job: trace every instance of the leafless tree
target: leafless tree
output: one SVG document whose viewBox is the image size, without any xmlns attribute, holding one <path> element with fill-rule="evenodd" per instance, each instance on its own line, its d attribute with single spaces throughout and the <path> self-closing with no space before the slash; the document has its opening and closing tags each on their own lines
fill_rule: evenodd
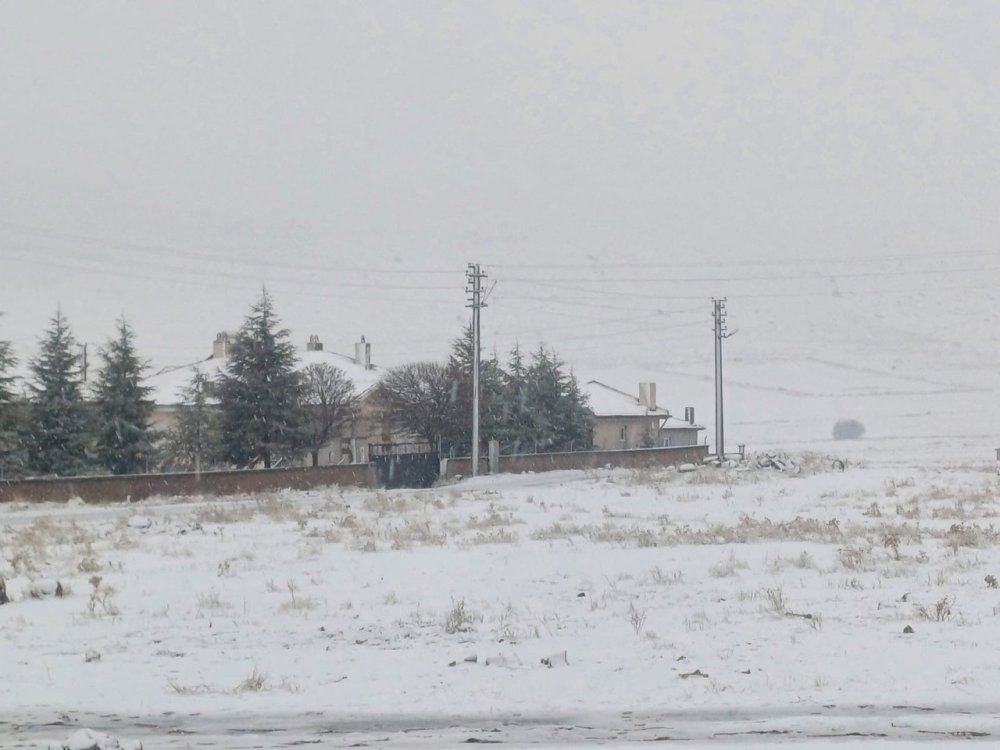
<svg viewBox="0 0 1000 750">
<path fill-rule="evenodd" d="M 381 397 L 389 408 L 396 426 L 424 439 L 432 446 L 436 447 L 441 439 L 453 434 L 456 417 L 456 383 L 447 366 L 433 362 L 420 362 L 403 365 L 389 370 L 380 381 L 379 388 Z"/>
<path fill-rule="evenodd" d="M 353 415 L 357 400 L 353 383 L 346 375 L 343 370 L 325 363 L 311 364 L 303 370 L 304 400 L 307 414 L 305 428 L 306 441 L 311 453 L 312 465 L 317 467 L 319 458 L 319 451 Z"/>
</svg>

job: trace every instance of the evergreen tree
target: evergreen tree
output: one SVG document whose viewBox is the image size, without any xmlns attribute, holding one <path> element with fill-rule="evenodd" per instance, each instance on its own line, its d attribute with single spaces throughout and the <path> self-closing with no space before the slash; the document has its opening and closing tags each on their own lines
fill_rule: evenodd
<svg viewBox="0 0 1000 750">
<path fill-rule="evenodd" d="M 15 379 L 11 372 L 17 363 L 10 342 L 0 340 L 0 479 L 17 478 L 23 473 L 27 459 L 27 455 L 21 434 L 23 423 L 23 406 L 15 391 Z"/>
<path fill-rule="evenodd" d="M 556 452 L 589 447 L 592 441 L 591 424 L 591 414 L 586 403 L 586 399 L 573 375 L 564 373 L 564 364 L 554 355 L 541 346 L 532 355 L 530 364 L 525 371 L 525 381 L 521 403 L 522 412 L 517 427 L 524 450 L 543 452 Z"/>
<path fill-rule="evenodd" d="M 510 352 L 510 359 L 506 370 L 502 372 L 503 386 L 500 401 L 497 435 L 502 453 L 509 454 L 528 452 L 531 448 L 528 444 L 527 428 L 530 418 L 528 411 L 528 373 L 519 344 Z"/>
<path fill-rule="evenodd" d="M 90 425 L 86 406 L 82 397 L 82 386 L 74 340 L 65 317 L 58 310 L 48 331 L 41 340 L 39 356 L 29 364 L 34 378 L 31 384 L 29 467 L 33 472 L 41 474 L 74 475 L 87 470 L 89 462 L 87 451 L 90 440 Z"/>
<path fill-rule="evenodd" d="M 218 409 L 208 402 L 213 383 L 203 372 L 197 371 L 182 393 L 183 403 L 178 413 L 175 425 L 167 432 L 165 440 L 165 452 L 168 465 L 176 469 L 197 471 L 218 464 L 220 454 L 220 414 Z"/>
<path fill-rule="evenodd" d="M 572 370 L 565 380 L 563 396 L 560 402 L 559 419 L 563 450 L 590 450 L 593 446 L 593 413 L 589 406 L 587 397 L 580 388 L 579 383 Z"/>
<path fill-rule="evenodd" d="M 114 474 L 133 474 L 147 471 L 153 457 L 153 434 L 148 424 L 154 407 L 149 398 L 152 389 L 143 384 L 147 364 L 138 358 L 134 344 L 135 334 L 123 317 L 118 323 L 117 337 L 108 342 L 101 354 L 102 368 L 94 388 L 97 426 L 96 435 L 96 451 L 99 462 Z"/>
<path fill-rule="evenodd" d="M 275 462 L 292 459 L 305 445 L 303 434 L 303 392 L 302 379 L 295 369 L 296 356 L 287 329 L 279 329 L 271 298 L 265 288 L 258 302 L 253 305 L 233 343 L 226 373 L 222 376 L 218 389 L 220 406 L 222 410 L 222 445 L 225 458 L 240 467 L 251 467 L 259 463 L 270 469 Z"/>
<path fill-rule="evenodd" d="M 475 343 L 473 330 L 470 325 L 464 330 L 463 335 L 454 340 L 447 369 L 453 385 L 453 398 L 455 407 L 452 411 L 453 420 L 444 437 L 444 442 L 459 455 L 470 455 L 472 439 L 472 410 Z M 480 354 L 480 437 L 483 442 L 500 437 L 503 405 L 504 378 L 496 356 L 485 358 Z"/>
</svg>

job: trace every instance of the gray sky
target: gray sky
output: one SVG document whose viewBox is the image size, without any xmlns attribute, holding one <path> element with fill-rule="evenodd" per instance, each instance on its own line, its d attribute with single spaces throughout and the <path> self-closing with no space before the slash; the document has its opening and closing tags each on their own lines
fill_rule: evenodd
<svg viewBox="0 0 1000 750">
<path fill-rule="evenodd" d="M 547 339 L 579 366 L 610 366 L 652 333 L 685 346 L 704 337 L 710 296 L 725 294 L 760 322 L 798 305 L 794 295 L 845 293 L 840 300 L 905 292 L 927 300 L 941 287 L 966 296 L 997 285 L 1000 229 L 1000 4 L 993 2 L 495 2 L 0 2 L 0 310 L 0 331 L 26 358 L 59 303 L 82 341 L 103 342 L 122 311 L 135 324 L 144 354 L 162 365 L 203 357 L 216 330 L 235 328 L 265 281 L 299 344 L 315 332 L 335 351 L 367 333 L 381 362 L 440 356 L 465 319 L 463 270 L 468 261 L 482 261 L 498 284 L 483 322 L 488 346 Z"/>
</svg>

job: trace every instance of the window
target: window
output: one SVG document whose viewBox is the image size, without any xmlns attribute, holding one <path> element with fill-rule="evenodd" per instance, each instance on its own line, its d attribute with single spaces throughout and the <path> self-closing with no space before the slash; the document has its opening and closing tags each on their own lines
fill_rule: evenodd
<svg viewBox="0 0 1000 750">
<path fill-rule="evenodd" d="M 620 438 L 619 438 L 622 443 L 626 442 L 627 436 L 627 426 L 621 426 L 620 429 Z"/>
</svg>

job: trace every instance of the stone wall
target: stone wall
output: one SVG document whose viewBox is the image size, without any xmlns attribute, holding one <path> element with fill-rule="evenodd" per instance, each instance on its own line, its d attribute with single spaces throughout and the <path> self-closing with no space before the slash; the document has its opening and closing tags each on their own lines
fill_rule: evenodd
<svg viewBox="0 0 1000 750">
<path fill-rule="evenodd" d="M 288 489 L 303 490 L 332 485 L 376 487 L 375 472 L 369 463 L 351 465 L 261 470 L 203 472 L 199 475 L 188 473 L 34 479 L 0 483 L 0 503 L 17 501 L 36 502 L 51 501 L 62 503 L 76 496 L 89 503 L 134 501 L 154 496 L 230 495 Z"/>
<path fill-rule="evenodd" d="M 500 473 L 540 472 L 558 470 L 600 468 L 604 467 L 619 468 L 644 468 L 674 466 L 686 463 L 701 463 L 708 455 L 708 445 L 625 450 L 606 450 L 540 454 L 500 455 L 499 468 Z M 471 458 L 447 459 L 443 476 L 450 478 L 471 475 Z M 479 470 L 483 474 L 488 473 L 488 463 L 482 459 Z"/>
</svg>

